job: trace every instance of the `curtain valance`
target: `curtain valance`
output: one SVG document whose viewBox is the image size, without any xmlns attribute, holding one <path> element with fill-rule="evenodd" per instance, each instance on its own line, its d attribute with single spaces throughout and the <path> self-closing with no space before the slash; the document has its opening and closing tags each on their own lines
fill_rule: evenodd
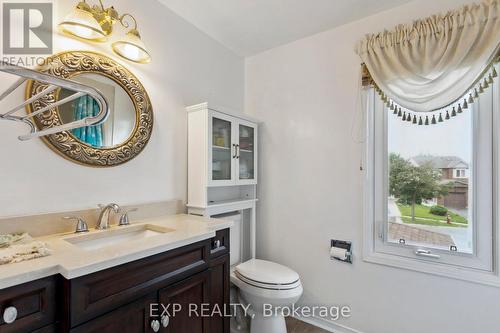
<svg viewBox="0 0 500 333">
<path fill-rule="evenodd" d="M 443 15 L 437 15 L 416 21 L 411 24 L 397 26 L 394 30 L 368 35 L 357 44 L 356 51 L 366 66 L 375 84 L 385 99 L 389 99 L 398 105 L 415 112 L 427 112 L 442 109 L 460 101 L 466 95 L 474 92 L 474 88 L 483 89 L 480 80 L 489 80 L 497 74 L 492 65 L 498 58 L 500 47 L 500 0 L 488 0 L 480 4 L 469 5 Z"/>
</svg>

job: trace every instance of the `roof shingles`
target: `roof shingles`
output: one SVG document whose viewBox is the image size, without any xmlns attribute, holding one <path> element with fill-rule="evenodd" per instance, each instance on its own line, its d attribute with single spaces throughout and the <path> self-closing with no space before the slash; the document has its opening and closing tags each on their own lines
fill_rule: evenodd
<svg viewBox="0 0 500 333">
<path fill-rule="evenodd" d="M 423 155 L 419 155 L 411 158 L 412 163 L 417 164 L 415 165 L 421 166 L 426 164 L 430 164 L 433 168 L 440 169 L 446 169 L 459 167 L 468 169 L 468 163 L 459 157 L 455 156 L 443 156 Z"/>
</svg>

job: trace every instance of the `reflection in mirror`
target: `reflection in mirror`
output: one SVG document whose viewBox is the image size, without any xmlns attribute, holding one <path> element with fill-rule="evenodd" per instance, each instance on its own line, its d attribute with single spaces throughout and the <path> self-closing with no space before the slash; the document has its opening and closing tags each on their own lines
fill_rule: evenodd
<svg viewBox="0 0 500 333">
<path fill-rule="evenodd" d="M 125 143 L 132 134 L 136 125 L 136 110 L 133 102 L 125 90 L 117 83 L 106 76 L 95 73 L 83 73 L 71 78 L 73 80 L 97 88 L 106 98 L 109 104 L 110 112 L 108 119 L 102 125 L 84 127 L 72 130 L 72 134 L 80 141 L 97 148 L 110 148 Z M 69 103 L 67 103 L 59 107 L 59 115 L 62 123 L 67 123 L 90 116 L 94 116 L 99 112 L 99 108 L 96 102 L 90 96 L 83 96 Z M 73 94 L 74 92 L 63 89 L 59 91 L 58 99 L 60 100 Z"/>
</svg>

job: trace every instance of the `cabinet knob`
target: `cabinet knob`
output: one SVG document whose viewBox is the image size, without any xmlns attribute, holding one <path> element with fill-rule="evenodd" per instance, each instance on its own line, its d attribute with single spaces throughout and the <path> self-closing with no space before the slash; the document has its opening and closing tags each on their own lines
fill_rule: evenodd
<svg viewBox="0 0 500 333">
<path fill-rule="evenodd" d="M 161 316 L 161 321 L 162 325 L 164 328 L 168 327 L 169 323 L 170 320 L 168 316 L 164 315 Z"/>
<path fill-rule="evenodd" d="M 160 322 L 157 320 L 152 320 L 151 322 L 151 326 L 152 330 L 156 333 L 157 332 L 159 332 L 160 328 Z"/>
<path fill-rule="evenodd" d="M 18 312 L 16 308 L 12 306 L 5 308 L 3 315 L 3 319 L 6 324 L 10 324 L 14 322 L 17 318 Z"/>
</svg>

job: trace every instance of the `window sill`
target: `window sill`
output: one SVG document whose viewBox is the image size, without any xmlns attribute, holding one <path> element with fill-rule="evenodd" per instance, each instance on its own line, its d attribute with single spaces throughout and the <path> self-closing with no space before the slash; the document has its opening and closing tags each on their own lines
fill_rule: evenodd
<svg viewBox="0 0 500 333">
<path fill-rule="evenodd" d="M 363 261 L 370 263 L 419 272 L 454 279 L 486 285 L 500 288 L 500 277 L 497 272 L 489 272 L 442 264 L 429 262 L 420 261 L 417 259 L 413 259 L 394 255 L 370 251 L 370 252 L 363 254 Z"/>
</svg>

